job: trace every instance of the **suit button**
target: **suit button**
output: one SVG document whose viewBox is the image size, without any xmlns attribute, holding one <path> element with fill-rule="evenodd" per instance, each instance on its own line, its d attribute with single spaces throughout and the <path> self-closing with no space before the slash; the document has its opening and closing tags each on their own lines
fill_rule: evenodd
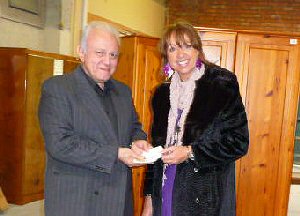
<svg viewBox="0 0 300 216">
<path fill-rule="evenodd" d="M 96 164 L 96 169 L 101 170 L 103 170 L 103 168 L 97 165 Z"/>
<path fill-rule="evenodd" d="M 95 191 L 94 194 L 97 195 L 100 193 L 97 191 Z"/>
<path fill-rule="evenodd" d="M 194 168 L 194 172 L 197 173 L 199 171 L 198 168 Z"/>
<path fill-rule="evenodd" d="M 198 205 L 200 202 L 199 198 L 197 197 L 195 200 L 195 201 Z"/>
</svg>

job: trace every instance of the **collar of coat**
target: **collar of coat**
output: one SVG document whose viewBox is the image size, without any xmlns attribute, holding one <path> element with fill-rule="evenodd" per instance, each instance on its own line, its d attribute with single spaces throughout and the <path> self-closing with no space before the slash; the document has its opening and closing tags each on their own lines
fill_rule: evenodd
<svg viewBox="0 0 300 216">
<path fill-rule="evenodd" d="M 196 88 L 192 104 L 184 125 L 185 128 L 183 136 L 183 145 L 186 145 L 194 141 L 196 137 L 199 137 L 203 132 L 222 112 L 221 112 L 231 100 L 235 97 L 238 92 L 238 85 L 235 74 L 225 69 L 216 66 L 210 67 L 206 66 L 205 73 L 200 79 L 196 81 Z M 168 115 L 170 107 L 169 90 L 170 83 L 162 83 L 156 90 L 153 97 L 152 104 L 154 114 L 153 121 L 152 139 L 155 146 L 160 145 L 164 145 L 167 133 Z"/>
</svg>

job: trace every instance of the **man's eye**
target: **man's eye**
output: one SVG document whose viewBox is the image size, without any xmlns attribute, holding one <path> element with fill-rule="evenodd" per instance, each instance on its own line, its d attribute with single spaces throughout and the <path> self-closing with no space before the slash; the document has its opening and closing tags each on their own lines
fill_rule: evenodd
<svg viewBox="0 0 300 216">
<path fill-rule="evenodd" d="M 119 54 L 120 53 L 110 53 L 110 58 L 114 59 L 118 58 Z"/>
<path fill-rule="evenodd" d="M 103 57 L 105 54 L 105 52 L 103 51 L 97 51 L 96 54 L 101 57 Z"/>
</svg>

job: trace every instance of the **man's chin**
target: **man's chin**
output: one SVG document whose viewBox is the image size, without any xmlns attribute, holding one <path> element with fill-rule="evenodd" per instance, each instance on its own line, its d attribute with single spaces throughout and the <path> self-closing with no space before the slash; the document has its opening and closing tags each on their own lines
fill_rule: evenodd
<svg viewBox="0 0 300 216">
<path fill-rule="evenodd" d="M 106 77 L 98 80 L 98 83 L 104 83 L 108 81 L 109 79 L 110 81 L 111 75 L 110 77 Z"/>
</svg>

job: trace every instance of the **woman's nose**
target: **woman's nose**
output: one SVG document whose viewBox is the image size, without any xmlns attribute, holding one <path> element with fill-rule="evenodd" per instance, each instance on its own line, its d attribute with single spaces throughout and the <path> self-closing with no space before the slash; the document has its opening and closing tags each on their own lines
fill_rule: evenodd
<svg viewBox="0 0 300 216">
<path fill-rule="evenodd" d="M 182 48 L 178 48 L 176 51 L 176 56 L 179 56 L 180 57 L 184 55 L 184 50 Z"/>
</svg>

